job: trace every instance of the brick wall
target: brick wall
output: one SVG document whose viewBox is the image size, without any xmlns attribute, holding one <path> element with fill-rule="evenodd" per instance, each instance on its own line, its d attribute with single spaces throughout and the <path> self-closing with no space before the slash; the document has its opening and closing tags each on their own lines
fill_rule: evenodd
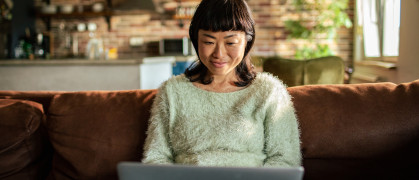
<svg viewBox="0 0 419 180">
<path fill-rule="evenodd" d="M 183 21 L 184 27 L 179 27 L 180 21 L 167 18 L 171 16 L 162 17 L 147 15 L 117 15 L 110 18 L 110 30 L 108 30 L 108 25 L 104 17 L 76 19 L 58 19 L 52 18 L 51 23 L 52 31 L 55 35 L 55 57 L 71 56 L 71 49 L 65 46 L 65 36 L 59 26 L 63 24 L 69 29 L 68 34 L 72 37 L 78 39 L 79 45 L 78 50 L 80 55 L 84 54 L 84 50 L 89 39 L 89 32 L 79 32 L 75 30 L 78 23 L 96 23 L 98 28 L 94 35 L 103 39 L 105 48 L 118 48 L 118 53 L 120 58 L 125 58 L 149 55 L 156 55 L 156 42 L 163 38 L 170 38 L 188 36 L 189 21 Z M 251 54 L 258 56 L 271 56 L 278 55 L 283 57 L 292 58 L 296 48 L 304 43 L 300 40 L 293 40 L 287 39 L 287 33 L 284 27 L 284 21 L 291 18 L 298 16 L 292 7 L 292 0 L 248 0 L 248 3 L 252 10 L 254 18 L 256 22 L 256 42 Z M 353 29 L 342 28 L 338 32 L 339 37 L 336 41 L 328 42 L 331 46 L 335 54 L 342 57 L 348 64 L 352 62 L 352 40 Z M 89 5 L 98 1 L 92 0 L 81 0 L 77 1 L 67 0 L 51 0 L 51 4 L 80 4 Z M 144 45 L 135 47 L 128 46 L 130 37 L 142 37 L 144 41 Z M 353 19 L 354 11 L 354 1 L 350 0 L 348 12 L 349 16 Z M 38 19 L 37 26 L 41 31 L 46 29 L 45 25 L 42 20 Z M 36 4 L 41 5 L 40 0 L 36 0 Z M 323 42 L 328 40 L 319 40 Z"/>
<path fill-rule="evenodd" d="M 295 11 L 292 5 L 292 0 L 249 0 L 248 2 L 253 11 L 253 15 L 257 25 L 257 36 L 253 53 L 254 55 L 263 56 L 270 56 L 277 55 L 282 57 L 291 58 L 294 56 L 296 48 L 304 45 L 304 41 L 300 40 L 291 40 L 286 37 L 288 33 L 285 29 L 284 21 L 291 19 L 295 19 L 298 15 Z M 352 60 L 352 52 L 353 50 L 352 45 L 353 29 L 341 28 L 338 32 L 338 39 L 335 41 L 330 41 L 320 37 L 317 42 L 324 42 L 330 45 L 335 55 L 341 56 L 349 64 Z M 347 12 L 351 19 L 353 19 L 354 0 L 350 0 Z"/>
</svg>

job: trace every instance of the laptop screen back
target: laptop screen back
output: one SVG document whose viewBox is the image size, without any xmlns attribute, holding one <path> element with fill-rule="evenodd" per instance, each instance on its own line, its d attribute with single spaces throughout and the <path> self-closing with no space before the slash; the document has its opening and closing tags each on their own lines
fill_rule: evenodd
<svg viewBox="0 0 419 180">
<path fill-rule="evenodd" d="M 303 176 L 304 171 L 303 167 L 289 168 L 266 168 L 230 167 L 208 167 L 198 166 L 176 165 L 158 165 L 142 164 L 138 162 L 120 162 L 117 167 L 119 179 L 122 180 L 301 180 Z"/>
</svg>

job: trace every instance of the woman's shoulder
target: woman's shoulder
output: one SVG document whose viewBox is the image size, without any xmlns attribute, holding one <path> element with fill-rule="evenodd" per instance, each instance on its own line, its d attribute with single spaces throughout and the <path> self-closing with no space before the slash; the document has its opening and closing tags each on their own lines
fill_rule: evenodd
<svg viewBox="0 0 419 180">
<path fill-rule="evenodd" d="M 275 89 L 277 88 L 282 89 L 286 89 L 287 87 L 282 81 L 275 76 L 269 73 L 265 72 L 261 72 L 257 74 L 253 84 L 259 87 L 265 88 L 268 89 Z"/>
<path fill-rule="evenodd" d="M 189 79 L 183 74 L 178 75 L 174 76 L 173 76 L 169 78 L 169 79 L 162 83 L 160 87 L 159 86 L 159 90 L 177 89 L 181 88 L 183 89 L 187 87 L 187 83 L 190 83 Z"/>
<path fill-rule="evenodd" d="M 183 74 L 178 75 L 170 77 L 168 80 L 166 80 L 165 84 L 168 84 L 169 85 L 182 83 L 189 82 L 188 78 Z"/>
<path fill-rule="evenodd" d="M 285 100 L 291 99 L 287 90 L 287 86 L 279 79 L 275 76 L 269 73 L 263 72 L 262 73 L 258 73 L 253 83 L 253 88 L 256 88 L 257 93 L 260 94 L 261 97 L 266 98 L 272 98 L 287 99 Z"/>
</svg>

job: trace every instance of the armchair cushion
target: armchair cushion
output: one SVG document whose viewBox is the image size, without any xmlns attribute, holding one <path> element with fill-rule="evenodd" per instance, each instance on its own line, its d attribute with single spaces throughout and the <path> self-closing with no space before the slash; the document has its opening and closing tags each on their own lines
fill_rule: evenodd
<svg viewBox="0 0 419 180">
<path fill-rule="evenodd" d="M 271 73 L 276 76 L 284 82 L 288 87 L 295 86 L 311 84 L 343 84 L 344 80 L 345 73 L 344 64 L 343 60 L 339 57 L 335 56 L 328 56 L 319 58 L 304 60 L 297 60 L 285 59 L 278 57 L 270 57 L 263 61 L 263 70 L 267 72 Z"/>
<path fill-rule="evenodd" d="M 304 79 L 305 63 L 304 61 L 296 60 L 285 59 L 281 59 L 274 57 L 270 57 L 272 58 L 267 58 L 264 62 L 263 66 L 263 70 L 267 72 L 271 73 L 276 76 L 280 79 L 288 86 L 292 86 L 303 85 L 304 83 Z"/>
<path fill-rule="evenodd" d="M 343 61 L 340 57 L 334 56 L 331 56 L 327 57 L 323 57 L 314 59 L 306 60 L 304 70 L 304 84 L 343 84 L 344 82 L 345 69 Z"/>
</svg>

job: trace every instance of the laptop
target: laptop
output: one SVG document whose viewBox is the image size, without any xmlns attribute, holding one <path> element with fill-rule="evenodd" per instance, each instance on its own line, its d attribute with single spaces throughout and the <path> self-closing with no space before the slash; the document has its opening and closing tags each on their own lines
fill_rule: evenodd
<svg viewBox="0 0 419 180">
<path fill-rule="evenodd" d="M 120 162 L 117 166 L 118 175 L 120 180 L 301 180 L 304 172 L 304 167 L 286 168 L 270 168 L 260 167 L 256 168 L 252 167 L 209 167 L 201 166 L 179 165 L 159 165 L 143 164 L 139 162 Z"/>
</svg>

